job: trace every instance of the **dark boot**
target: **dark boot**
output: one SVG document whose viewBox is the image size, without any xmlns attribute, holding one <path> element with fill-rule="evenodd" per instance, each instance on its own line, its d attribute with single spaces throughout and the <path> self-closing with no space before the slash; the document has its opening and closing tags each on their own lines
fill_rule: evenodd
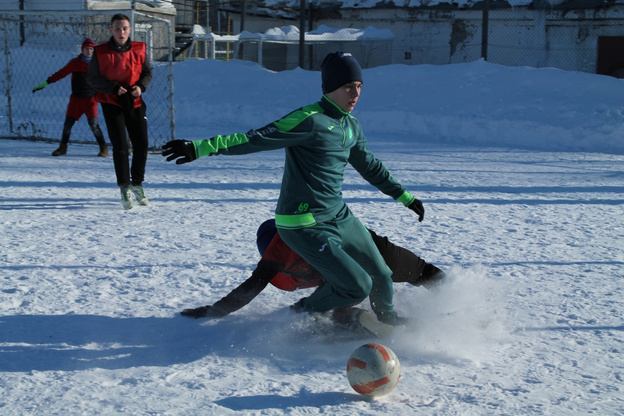
<svg viewBox="0 0 624 416">
<path fill-rule="evenodd" d="M 89 118 L 88 121 L 89 126 L 93 133 L 99 146 L 100 150 L 98 154 L 99 157 L 108 157 L 108 151 L 102 131 L 99 126 L 97 118 L 93 118 Z"/>
<path fill-rule="evenodd" d="M 108 149 L 106 145 L 100 145 L 99 148 L 100 150 L 98 154 L 99 157 L 107 157 L 108 155 Z"/>
<path fill-rule="evenodd" d="M 76 120 L 70 117 L 66 116 L 63 127 L 61 141 L 59 148 L 55 150 L 51 155 L 56 156 L 65 155 L 67 152 L 67 146 L 69 141 L 72 128 Z"/>
<path fill-rule="evenodd" d="M 62 144 L 54 151 L 53 150 L 52 156 L 58 156 L 65 155 L 67 152 L 67 144 L 60 143 Z"/>
</svg>

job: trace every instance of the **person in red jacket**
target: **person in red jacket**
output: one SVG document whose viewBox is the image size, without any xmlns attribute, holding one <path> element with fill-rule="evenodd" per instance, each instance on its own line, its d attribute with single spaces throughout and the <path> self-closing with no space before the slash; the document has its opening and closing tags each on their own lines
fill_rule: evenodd
<svg viewBox="0 0 624 416">
<path fill-rule="evenodd" d="M 196 318 L 220 318 L 238 310 L 248 304 L 270 284 L 282 290 L 288 291 L 323 286 L 325 282 L 323 276 L 284 242 L 277 231 L 274 220 L 270 219 L 261 224 L 257 232 L 257 246 L 262 257 L 249 278 L 240 285 L 214 304 L 183 310 L 180 315 Z M 386 237 L 380 236 L 369 229 L 373 241 L 392 273 L 392 282 L 397 283 L 406 283 L 431 289 L 439 285 L 445 275 L 443 271 L 434 265 L 427 262 L 409 250 L 394 244 Z M 360 326 L 363 310 L 352 306 L 333 309 L 330 318 L 345 327 Z M 375 319 L 371 314 L 367 314 L 368 323 Z"/>
<path fill-rule="evenodd" d="M 84 114 L 99 146 L 99 151 L 98 156 L 105 157 L 108 155 L 108 149 L 102 131 L 99 126 L 98 121 L 98 104 L 95 98 L 96 91 L 86 81 L 86 75 L 94 50 L 94 43 L 91 39 L 87 38 L 83 41 L 81 48 L 81 54 L 69 61 L 69 63 L 48 78 L 47 80 L 33 88 L 32 92 L 34 93 L 41 90 L 50 84 L 58 81 L 66 77 L 71 74 L 71 84 L 72 90 L 66 112 L 66 116 L 62 132 L 60 147 L 51 154 L 54 156 L 66 155 L 72 128 L 75 123 Z"/>
<path fill-rule="evenodd" d="M 96 46 L 92 62 L 87 72 L 87 80 L 97 91 L 96 98 L 101 104 L 110 140 L 113 147 L 113 158 L 118 186 L 120 187 L 123 209 L 133 208 L 132 192 L 140 205 L 149 205 L 143 187 L 148 150 L 148 130 L 145 103 L 142 99 L 142 95 L 146 90 L 152 79 L 152 70 L 146 51 L 146 44 L 130 40 L 131 29 L 129 18 L 123 14 L 115 14 L 111 20 L 111 37 L 108 42 Z M 128 136 L 132 146 L 132 165 L 129 160 L 129 151 Z"/>
</svg>

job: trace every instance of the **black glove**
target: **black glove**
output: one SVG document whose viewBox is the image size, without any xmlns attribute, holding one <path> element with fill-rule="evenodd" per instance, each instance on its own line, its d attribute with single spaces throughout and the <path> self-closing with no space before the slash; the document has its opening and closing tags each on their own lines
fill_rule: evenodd
<svg viewBox="0 0 624 416">
<path fill-rule="evenodd" d="M 134 110 L 135 101 L 136 97 L 132 96 L 130 92 L 128 92 L 118 96 L 117 95 L 118 101 L 123 109 L 126 113 L 132 113 Z"/>
<path fill-rule="evenodd" d="M 406 207 L 408 208 L 415 212 L 419 217 L 419 222 L 422 222 L 424 218 L 425 209 L 421 201 L 417 199 L 416 199 Z"/>
<path fill-rule="evenodd" d="M 164 157 L 168 156 L 166 160 L 169 161 L 176 159 L 176 164 L 182 164 L 190 162 L 197 158 L 193 142 L 184 140 L 174 140 L 166 143 L 162 148 L 163 149 L 162 156 Z"/>
<path fill-rule="evenodd" d="M 181 313 L 181 315 L 189 317 L 198 318 L 211 317 L 212 315 L 210 313 L 211 305 L 207 305 L 201 307 L 188 309 L 184 309 Z"/>
</svg>

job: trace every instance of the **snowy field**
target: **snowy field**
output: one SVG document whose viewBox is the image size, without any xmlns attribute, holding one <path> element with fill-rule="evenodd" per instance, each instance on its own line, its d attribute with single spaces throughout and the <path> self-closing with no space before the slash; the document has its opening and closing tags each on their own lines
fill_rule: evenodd
<svg viewBox="0 0 624 416">
<path fill-rule="evenodd" d="M 547 69 L 511 68 L 477 62 L 444 66 L 393 66 L 365 70 L 364 93 L 353 114 L 361 120 L 371 147 L 399 181 L 424 202 L 427 212 L 422 223 L 408 210 L 364 182 L 352 169 L 348 169 L 343 195 L 355 214 L 369 227 L 450 272 L 447 280 L 437 292 L 395 284 L 395 306 L 400 315 L 411 317 L 413 322 L 380 342 L 397 352 L 403 372 L 395 391 L 374 401 L 355 394 L 345 376 L 346 358 L 364 341 L 334 342 L 311 334 L 307 318 L 290 313 L 288 306 L 309 292 L 288 293 L 269 287 L 247 307 L 221 320 L 195 320 L 179 316 L 181 309 L 213 303 L 247 278 L 259 259 L 254 242 L 256 227 L 273 213 L 282 176 L 283 150 L 247 156 L 206 158 L 178 167 L 150 153 L 145 184 L 151 206 L 122 210 L 111 158 L 96 158 L 96 146 L 73 144 L 65 157 L 50 157 L 55 144 L 0 139 L 0 415 L 609 415 L 624 414 L 624 139 L 624 81 L 600 76 Z M 186 62 L 176 65 L 177 137 L 191 139 L 259 127 L 289 111 L 320 98 L 320 73 L 298 70 L 275 74 L 248 63 Z"/>
</svg>

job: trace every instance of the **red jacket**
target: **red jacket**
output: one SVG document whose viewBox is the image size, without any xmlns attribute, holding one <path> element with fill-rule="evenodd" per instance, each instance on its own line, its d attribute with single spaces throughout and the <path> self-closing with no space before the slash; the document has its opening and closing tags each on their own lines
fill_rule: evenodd
<svg viewBox="0 0 624 416">
<path fill-rule="evenodd" d="M 263 259 L 278 263 L 282 266 L 280 271 L 271 279 L 270 283 L 276 287 L 283 290 L 290 291 L 318 286 L 323 280 L 323 276 L 317 271 L 307 262 L 285 244 L 277 232 L 263 255 Z"/>
<path fill-rule="evenodd" d="M 48 77 L 47 82 L 50 84 L 58 81 L 64 78 L 70 74 L 72 75 L 71 79 L 72 95 L 81 98 L 89 98 L 94 96 L 96 92 L 86 81 L 85 76 L 90 63 L 82 59 L 80 55 L 79 56 L 69 61 L 65 66 L 55 73 Z"/>
</svg>

